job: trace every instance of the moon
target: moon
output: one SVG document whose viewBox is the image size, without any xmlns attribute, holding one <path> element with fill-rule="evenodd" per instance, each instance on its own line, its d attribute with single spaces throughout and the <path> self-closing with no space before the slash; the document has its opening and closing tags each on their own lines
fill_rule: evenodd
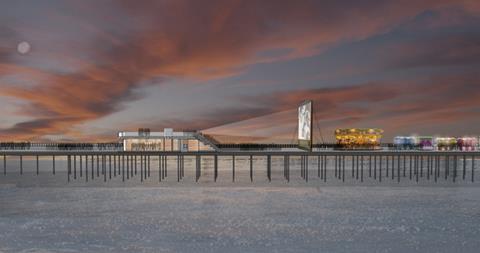
<svg viewBox="0 0 480 253">
<path fill-rule="evenodd" d="M 21 54 L 27 54 L 31 49 L 31 47 L 29 43 L 25 41 L 20 42 L 17 46 L 17 51 Z"/>
</svg>

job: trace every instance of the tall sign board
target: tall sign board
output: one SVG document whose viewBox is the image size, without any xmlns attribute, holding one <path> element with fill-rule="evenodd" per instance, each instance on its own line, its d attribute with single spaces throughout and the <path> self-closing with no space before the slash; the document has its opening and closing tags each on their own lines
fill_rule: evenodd
<svg viewBox="0 0 480 253">
<path fill-rule="evenodd" d="M 312 149 L 312 127 L 313 121 L 312 119 L 313 103 L 310 99 L 302 103 L 298 108 L 298 144 L 299 148 L 309 151 L 313 150 Z"/>
</svg>

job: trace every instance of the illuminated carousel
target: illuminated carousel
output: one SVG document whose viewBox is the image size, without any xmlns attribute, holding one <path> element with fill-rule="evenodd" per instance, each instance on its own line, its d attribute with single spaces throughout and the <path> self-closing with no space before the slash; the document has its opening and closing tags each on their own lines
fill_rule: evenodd
<svg viewBox="0 0 480 253">
<path fill-rule="evenodd" d="M 352 128 L 350 129 L 337 129 L 335 132 L 335 136 L 337 143 L 337 147 L 340 149 L 380 149 L 380 142 L 382 135 L 384 131 L 381 129 L 366 129 Z"/>
</svg>

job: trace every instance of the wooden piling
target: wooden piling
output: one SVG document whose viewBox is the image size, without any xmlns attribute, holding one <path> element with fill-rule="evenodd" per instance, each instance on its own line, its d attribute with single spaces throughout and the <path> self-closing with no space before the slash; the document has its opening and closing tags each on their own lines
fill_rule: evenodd
<svg viewBox="0 0 480 253">
<path fill-rule="evenodd" d="M 431 161 L 431 157 L 429 154 L 427 157 L 427 171 L 426 173 L 427 181 L 431 180 L 430 179 L 430 171 L 431 167 L 430 169 Z"/>
<path fill-rule="evenodd" d="M 400 155 L 396 158 L 398 158 L 398 162 L 397 166 L 398 164 L 397 171 L 397 181 L 399 184 L 400 180 L 400 161 L 401 163 L 400 158 L 401 158 Z M 404 178 L 405 176 L 405 165 L 404 167 Z M 405 163 L 405 160 L 404 161 Z"/>
<path fill-rule="evenodd" d="M 356 179 L 358 182 L 359 176 L 359 156 L 356 156 Z"/>
<path fill-rule="evenodd" d="M 324 167 L 323 165 L 324 169 L 324 173 L 323 175 L 324 177 L 323 178 L 325 183 L 327 180 L 327 170 L 328 156 L 325 155 L 323 161 L 324 159 Z"/>
<path fill-rule="evenodd" d="M 133 156 L 130 156 L 130 177 L 133 178 L 134 176 L 134 160 Z"/>
<path fill-rule="evenodd" d="M 218 156 L 216 155 L 214 155 L 214 182 L 218 181 L 217 180 L 218 174 Z"/>
<path fill-rule="evenodd" d="M 94 175 L 95 164 L 94 161 L 95 163 L 94 159 L 95 161 L 94 157 L 95 158 L 92 154 L 90 158 L 91 165 L 90 163 L 91 167 L 91 180 L 94 180 L 95 173 Z"/>
<path fill-rule="evenodd" d="M 308 182 L 309 162 L 309 156 L 307 156 L 309 155 L 305 156 L 305 166 L 306 164 L 305 169 L 305 175 L 306 173 L 305 181 Z"/>
<path fill-rule="evenodd" d="M 423 173 L 424 157 L 422 154 L 420 157 L 420 177 L 423 177 Z"/>
<path fill-rule="evenodd" d="M 364 179 L 363 175 L 364 163 L 364 157 L 362 154 L 361 159 L 361 182 L 363 182 L 363 177 Z"/>
<path fill-rule="evenodd" d="M 391 179 L 394 180 L 395 164 L 395 156 L 392 155 L 391 159 L 392 158 L 391 162 L 392 160 L 391 167 Z"/>
<path fill-rule="evenodd" d="M 414 170 L 414 175 L 417 177 L 419 173 L 418 160 L 418 156 L 416 155 L 413 156 Z"/>
<path fill-rule="evenodd" d="M 334 170 L 334 175 L 336 179 L 337 177 L 337 170 L 338 162 L 337 155 L 335 155 L 335 159 Z"/>
<path fill-rule="evenodd" d="M 380 159 L 379 168 L 379 182 L 383 181 L 382 180 L 382 164 L 383 160 L 381 155 L 379 158 Z"/>
<path fill-rule="evenodd" d="M 267 176 L 270 183 L 271 181 L 271 157 L 269 154 L 267 157 Z"/>
<path fill-rule="evenodd" d="M 159 155 L 158 158 L 158 179 L 160 183 L 162 180 L 162 168 L 161 155 Z M 197 177 L 196 180 L 197 182 Z"/>
<path fill-rule="evenodd" d="M 23 172 L 23 156 L 20 156 L 20 173 L 22 176 Z"/>
<path fill-rule="evenodd" d="M 389 174 L 389 155 L 387 155 L 386 158 L 386 175 L 385 175 L 388 180 Z"/>
<path fill-rule="evenodd" d="M 167 173 L 166 169 L 167 161 L 167 156 L 162 156 L 162 179 L 166 179 L 164 178 L 168 175 L 165 173 Z"/>
<path fill-rule="evenodd" d="M 99 170 L 99 157 L 100 156 L 96 155 L 96 165 L 97 177 L 100 177 Z"/>
<path fill-rule="evenodd" d="M 288 183 L 290 180 L 290 156 L 287 155 L 286 157 L 287 161 L 286 160 L 287 164 L 287 169 L 286 174 L 287 172 L 286 177 Z"/>
<path fill-rule="evenodd" d="M 321 173 L 321 162 L 320 155 L 318 155 L 317 158 L 317 177 L 319 177 L 320 179 Z"/>
<path fill-rule="evenodd" d="M 471 181 L 472 183 L 474 182 L 474 178 L 475 162 L 475 156 L 472 155 L 472 161 L 471 165 L 472 163 L 471 170 Z"/>
<path fill-rule="evenodd" d="M 249 158 L 250 170 L 250 179 L 252 183 L 253 181 L 253 157 L 251 154 Z"/>
<path fill-rule="evenodd" d="M 323 169 L 324 163 L 324 156 L 322 155 L 318 156 L 320 157 L 320 164 L 321 162 L 320 168 L 321 166 L 320 170 L 321 170 L 320 176 L 320 180 L 323 180 L 324 176 L 324 167 Z"/>
<path fill-rule="evenodd" d="M 199 156 L 199 172 L 198 170 L 199 174 L 199 179 L 201 177 L 202 173 L 202 158 L 203 157 Z"/>
<path fill-rule="evenodd" d="M 354 174 L 355 170 L 355 159 L 353 155 L 351 157 L 351 175 L 353 179 L 355 176 Z"/>
<path fill-rule="evenodd" d="M 235 182 L 235 155 L 233 155 L 232 158 L 232 182 Z"/>
<path fill-rule="evenodd" d="M 108 181 L 107 180 L 106 165 L 106 156 L 104 155 L 102 155 L 102 167 L 104 178 L 104 182 Z"/>
<path fill-rule="evenodd" d="M 143 165 L 144 167 L 143 159 L 143 155 L 141 155 L 140 158 L 140 170 L 141 178 L 141 182 L 143 182 L 143 176 L 144 178 L 143 172 L 144 174 Z"/>
<path fill-rule="evenodd" d="M 126 170 L 127 180 L 131 179 L 130 178 L 130 159 L 128 155 L 126 157 L 126 167 L 127 165 Z"/>
<path fill-rule="evenodd" d="M 68 182 L 70 182 L 70 178 L 71 166 L 70 159 L 71 159 L 69 155 L 67 157 L 67 174 Z"/>
<path fill-rule="evenodd" d="M 77 177 L 77 171 L 76 166 L 77 168 L 76 159 L 76 155 L 74 155 L 73 158 L 74 158 L 73 162 L 74 170 L 74 178 L 76 181 Z"/>
<path fill-rule="evenodd" d="M 122 182 L 125 182 L 125 157 L 126 156 L 122 155 L 121 160 L 121 166 L 122 178 Z"/>
<path fill-rule="evenodd" d="M 165 176 L 165 178 L 168 177 L 168 156 L 165 156 L 164 158 L 165 166 L 163 168 Z M 200 173 L 201 171 L 201 162 L 200 164 Z"/>
<path fill-rule="evenodd" d="M 444 174 L 444 178 L 446 181 L 449 174 L 449 166 L 450 164 L 449 157 L 448 154 L 445 158 L 445 169 Z"/>
<path fill-rule="evenodd" d="M 453 172 L 453 182 L 457 181 L 456 180 L 457 174 L 457 156 L 453 156 L 454 161 L 453 162 L 453 167 L 454 165 Z"/>
<path fill-rule="evenodd" d="M 87 183 L 88 181 L 88 156 L 85 156 L 85 179 Z"/>
<path fill-rule="evenodd" d="M 412 180 L 412 162 L 413 158 L 412 160 L 412 155 L 410 155 L 409 158 L 409 179 Z M 404 172 L 404 176 L 405 178 L 405 174 Z"/>
<path fill-rule="evenodd" d="M 181 181 L 180 180 L 180 157 L 181 156 L 177 155 L 177 182 Z"/>
<path fill-rule="evenodd" d="M 372 175 L 372 157 L 370 154 L 369 159 L 369 176 L 371 179 Z"/>
</svg>

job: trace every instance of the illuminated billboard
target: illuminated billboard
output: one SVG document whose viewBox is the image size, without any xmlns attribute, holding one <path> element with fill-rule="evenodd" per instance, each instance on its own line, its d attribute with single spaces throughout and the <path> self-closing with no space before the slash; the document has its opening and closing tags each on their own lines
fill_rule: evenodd
<svg viewBox="0 0 480 253">
<path fill-rule="evenodd" d="M 311 151 L 312 145 L 312 101 L 308 100 L 301 104 L 298 108 L 298 144 L 300 148 Z"/>
</svg>

